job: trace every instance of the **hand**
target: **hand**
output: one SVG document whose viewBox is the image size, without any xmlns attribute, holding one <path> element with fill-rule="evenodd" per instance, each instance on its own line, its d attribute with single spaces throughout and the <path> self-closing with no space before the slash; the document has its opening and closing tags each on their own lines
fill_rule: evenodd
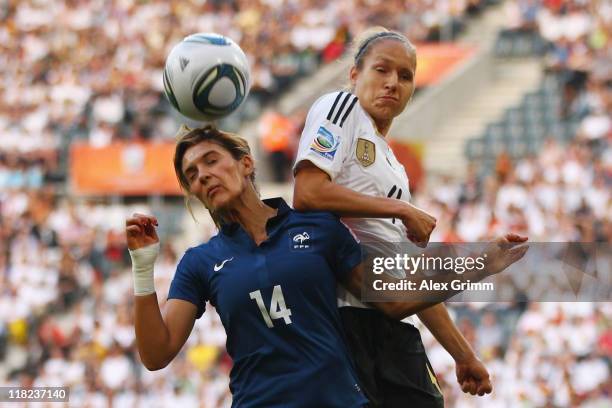
<svg viewBox="0 0 612 408">
<path fill-rule="evenodd" d="M 135 214 L 126 220 L 126 233 L 128 248 L 132 250 L 138 249 L 159 242 L 158 236 L 156 232 L 156 228 L 158 225 L 158 220 L 154 217 L 141 214 Z"/>
<path fill-rule="evenodd" d="M 490 381 L 489 373 L 483 363 L 475 356 L 464 362 L 456 362 L 456 372 L 457 380 L 460 385 L 463 392 L 481 396 L 491 393 L 492 389 L 492 385 Z"/>
<path fill-rule="evenodd" d="M 405 214 L 400 217 L 407 230 L 407 238 L 421 248 L 425 248 L 429 242 L 430 236 L 436 225 L 436 218 L 424 211 L 410 204 L 407 204 Z"/>
<path fill-rule="evenodd" d="M 528 245 L 521 245 L 529 239 L 526 237 L 511 233 L 509 233 L 504 236 L 496 239 L 494 242 L 489 245 L 485 251 L 487 258 L 485 270 L 486 275 L 491 275 L 499 273 L 522 258 L 529 248 Z"/>
</svg>

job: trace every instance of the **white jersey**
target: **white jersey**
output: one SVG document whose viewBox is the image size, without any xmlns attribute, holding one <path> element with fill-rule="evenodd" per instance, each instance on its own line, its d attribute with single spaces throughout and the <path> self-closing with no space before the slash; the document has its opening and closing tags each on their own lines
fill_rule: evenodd
<svg viewBox="0 0 612 408">
<path fill-rule="evenodd" d="M 372 119 L 363 109 L 359 103 L 357 97 L 347 92 L 333 92 L 323 96 L 314 103 L 308 114 L 300 142 L 294 170 L 301 161 L 307 160 L 328 174 L 333 182 L 363 194 L 379 197 L 386 197 L 409 201 L 410 197 L 408 177 L 403 166 L 399 163 L 385 139 L 376 129 Z M 406 230 L 400 219 L 366 218 L 343 218 L 343 221 L 363 244 L 376 243 L 391 244 L 406 241 Z M 341 289 L 339 293 L 339 305 L 366 307 L 349 293 Z M 390 245 L 390 252 L 395 251 L 396 246 Z"/>
</svg>

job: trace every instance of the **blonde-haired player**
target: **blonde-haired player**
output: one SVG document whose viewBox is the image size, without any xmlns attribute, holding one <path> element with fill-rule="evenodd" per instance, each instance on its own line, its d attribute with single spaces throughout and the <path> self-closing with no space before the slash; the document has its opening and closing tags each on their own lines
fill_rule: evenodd
<svg viewBox="0 0 612 408">
<path fill-rule="evenodd" d="M 349 76 L 352 89 L 327 94 L 318 99 L 309 111 L 294 168 L 295 180 L 294 205 L 297 210 L 326 210 L 339 214 L 361 242 L 396 243 L 408 239 L 425 247 L 436 224 L 435 218 L 410 204 L 409 184 L 405 170 L 395 157 L 387 142 L 386 137 L 394 118 L 401 113 L 412 96 L 415 86 L 416 48 L 401 34 L 383 29 L 372 29 L 357 40 Z M 424 350 L 418 330 L 412 324 L 393 321 L 376 310 L 367 307 L 349 293 L 339 288 L 339 305 L 349 344 L 353 354 L 362 386 L 373 407 L 443 407 L 443 397 Z M 488 372 L 450 318 L 443 303 L 420 312 L 418 316 L 455 360 L 458 380 L 464 392 L 482 395 L 492 390 Z"/>
</svg>

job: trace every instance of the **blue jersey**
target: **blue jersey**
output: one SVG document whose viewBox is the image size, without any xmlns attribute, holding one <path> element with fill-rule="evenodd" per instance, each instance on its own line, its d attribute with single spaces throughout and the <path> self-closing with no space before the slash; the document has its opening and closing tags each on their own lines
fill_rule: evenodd
<svg viewBox="0 0 612 408">
<path fill-rule="evenodd" d="M 362 407 L 367 401 L 360 389 L 345 342 L 336 302 L 336 282 L 344 278 L 361 260 L 360 248 L 348 229 L 333 214 L 322 212 L 302 213 L 291 210 L 282 199 L 266 200 L 266 204 L 279 210 L 266 224 L 268 239 L 258 246 L 238 224 L 226 226 L 207 243 L 188 250 L 179 263 L 168 298 L 187 300 L 198 307 L 197 318 L 201 317 L 207 300 L 216 308 L 227 334 L 227 350 L 234 363 L 230 376 L 230 387 L 233 397 L 233 407 Z"/>
</svg>

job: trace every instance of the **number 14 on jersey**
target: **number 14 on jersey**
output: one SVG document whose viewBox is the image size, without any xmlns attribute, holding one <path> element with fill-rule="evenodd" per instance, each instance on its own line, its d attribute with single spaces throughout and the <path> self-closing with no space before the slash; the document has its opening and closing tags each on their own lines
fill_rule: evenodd
<svg viewBox="0 0 612 408">
<path fill-rule="evenodd" d="M 273 328 L 274 326 L 272 321 L 281 318 L 284 320 L 285 324 L 291 324 L 291 310 L 287 308 L 282 291 L 281 286 L 276 284 L 273 289 L 270 309 L 269 313 L 266 308 L 260 290 L 253 291 L 249 294 L 251 299 L 255 300 L 258 306 L 264 320 L 268 328 Z"/>
</svg>

